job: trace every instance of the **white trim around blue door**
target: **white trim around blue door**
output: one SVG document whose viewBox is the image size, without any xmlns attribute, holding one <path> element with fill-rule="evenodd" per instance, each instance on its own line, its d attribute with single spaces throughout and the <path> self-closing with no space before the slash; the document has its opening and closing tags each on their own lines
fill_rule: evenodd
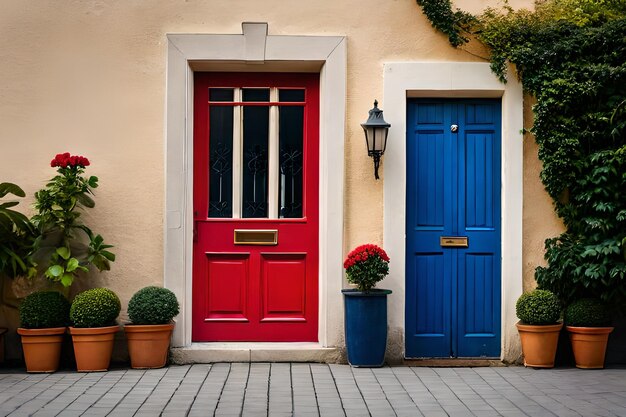
<svg viewBox="0 0 626 417">
<path fill-rule="evenodd" d="M 390 275 L 385 281 L 385 287 L 393 290 L 397 301 L 390 304 L 389 323 L 391 328 L 404 328 L 405 318 L 405 289 L 406 155 L 406 115 L 407 97 L 430 97 L 469 98 L 502 97 L 502 180 L 501 197 L 502 219 L 502 294 L 501 319 L 502 327 L 501 360 L 516 360 L 520 352 L 515 325 L 515 301 L 522 292 L 522 213 L 523 191 L 523 94 L 521 86 L 514 74 L 510 74 L 508 84 L 501 83 L 491 71 L 488 63 L 436 62 L 395 62 L 384 64 L 384 96 L 381 105 L 385 112 L 385 118 L 391 125 L 386 153 L 383 158 L 384 182 L 384 245 L 392 261 L 390 265 Z"/>
</svg>

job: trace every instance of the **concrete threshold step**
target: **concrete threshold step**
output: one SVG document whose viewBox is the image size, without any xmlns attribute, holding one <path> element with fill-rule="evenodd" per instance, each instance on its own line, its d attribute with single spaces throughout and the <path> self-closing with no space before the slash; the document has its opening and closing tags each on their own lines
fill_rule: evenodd
<svg viewBox="0 0 626 417">
<path fill-rule="evenodd" d="M 226 362 L 308 362 L 331 363 L 341 363 L 343 359 L 341 350 L 335 347 L 323 347 L 320 343 L 308 342 L 213 342 L 209 343 L 193 343 L 188 346 L 171 348 L 170 358 L 173 363 L 180 364 Z"/>
<path fill-rule="evenodd" d="M 506 366 L 501 360 L 497 359 L 471 358 L 426 358 L 422 359 L 404 359 L 403 364 L 404 366 L 423 367 L 499 367 Z"/>
</svg>

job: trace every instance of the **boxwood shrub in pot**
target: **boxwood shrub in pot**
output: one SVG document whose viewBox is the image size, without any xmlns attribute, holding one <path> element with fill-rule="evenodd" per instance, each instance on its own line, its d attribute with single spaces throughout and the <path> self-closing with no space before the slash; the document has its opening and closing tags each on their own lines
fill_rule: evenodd
<svg viewBox="0 0 626 417">
<path fill-rule="evenodd" d="M 31 294 L 24 298 L 19 308 L 19 312 L 21 327 L 16 330 L 21 337 L 27 372 L 53 372 L 58 370 L 63 339 L 69 319 L 70 304 L 63 294 L 55 291 L 39 291 Z"/>
<path fill-rule="evenodd" d="M 132 324 L 124 326 L 128 344 L 128 349 L 131 361 L 131 367 L 143 369 L 148 368 L 159 368 L 166 365 L 170 339 L 174 326 L 172 320 L 179 312 L 179 303 L 174 293 L 168 289 L 155 286 L 150 286 L 141 289 L 134 294 L 128 303 L 128 314 Z"/>
<path fill-rule="evenodd" d="M 73 325 L 70 329 L 72 337 L 78 372 L 103 371 L 108 369 L 113 348 L 115 333 L 120 329 L 116 322 L 121 309 L 121 303 L 118 296 L 111 290 L 104 288 L 96 288 L 82 292 L 75 297 L 70 309 L 70 319 Z"/>
<path fill-rule="evenodd" d="M 516 313 L 520 321 L 516 324 L 520 336 L 524 358 L 524 365 L 539 368 L 553 368 L 558 342 L 558 337 L 563 324 L 557 322 L 560 318 L 562 309 L 560 301 L 554 293 L 546 290 L 537 289 L 531 292 L 522 294 L 516 302 Z"/>
<path fill-rule="evenodd" d="M 607 305 L 597 299 L 589 298 L 585 298 L 574 302 L 568 306 L 565 312 L 564 319 L 570 338 L 577 367 L 585 369 L 599 369 L 604 367 L 605 354 L 609 335 L 614 329 L 611 325 L 612 318 Z"/>
</svg>

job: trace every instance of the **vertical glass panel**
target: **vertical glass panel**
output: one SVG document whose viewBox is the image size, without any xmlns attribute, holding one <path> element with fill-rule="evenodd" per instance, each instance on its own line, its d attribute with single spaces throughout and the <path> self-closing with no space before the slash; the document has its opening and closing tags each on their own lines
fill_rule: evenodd
<svg viewBox="0 0 626 417">
<path fill-rule="evenodd" d="M 209 101 L 224 102 L 232 102 L 234 98 L 234 89 L 230 88 L 209 88 Z"/>
<path fill-rule="evenodd" d="M 270 92 L 269 88 L 263 88 L 261 89 L 257 88 L 247 88 L 242 90 L 243 100 L 245 102 L 268 102 L 270 97 Z"/>
<path fill-rule="evenodd" d="M 303 217 L 303 209 L 302 205 L 303 197 L 303 178 L 302 174 L 303 168 L 303 127 L 304 107 L 296 107 L 284 106 L 279 108 L 279 218 L 299 218 Z"/>
<path fill-rule="evenodd" d="M 221 107 L 211 106 L 209 115 L 210 119 L 209 148 L 209 217 L 232 217 L 232 197 L 233 187 L 232 183 L 233 143 L 233 107 Z"/>
<path fill-rule="evenodd" d="M 242 205 L 242 218 L 259 218 L 268 217 L 268 149 L 269 127 L 269 107 L 260 106 L 258 107 L 243 107 L 243 155 L 242 178 L 243 188 Z"/>
<path fill-rule="evenodd" d="M 279 102 L 305 102 L 305 89 L 280 89 L 279 92 Z"/>
</svg>

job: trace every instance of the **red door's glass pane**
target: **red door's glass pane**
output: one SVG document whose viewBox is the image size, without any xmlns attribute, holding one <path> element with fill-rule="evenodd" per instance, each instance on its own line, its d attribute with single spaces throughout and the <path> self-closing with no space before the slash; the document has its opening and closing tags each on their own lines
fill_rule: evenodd
<svg viewBox="0 0 626 417">
<path fill-rule="evenodd" d="M 279 206 L 278 218 L 299 218 L 303 217 L 303 179 L 302 175 L 303 171 L 303 130 L 304 108 L 300 106 L 296 107 L 286 106 L 279 107 L 279 194 L 278 198 Z"/>
<path fill-rule="evenodd" d="M 269 107 L 263 106 L 259 107 L 243 107 L 243 151 L 242 184 L 243 191 L 242 200 L 242 218 L 263 218 L 268 217 L 268 150 L 269 128 Z"/>
<path fill-rule="evenodd" d="M 232 217 L 232 196 L 233 188 L 232 184 L 233 140 L 233 107 L 224 107 L 212 106 L 209 113 L 210 123 L 209 129 L 210 133 L 209 146 L 209 198 L 208 217 L 226 218 Z"/>
<path fill-rule="evenodd" d="M 243 96 L 243 102 L 269 102 L 270 96 L 270 90 L 267 88 L 245 88 L 242 90 Z"/>
</svg>

